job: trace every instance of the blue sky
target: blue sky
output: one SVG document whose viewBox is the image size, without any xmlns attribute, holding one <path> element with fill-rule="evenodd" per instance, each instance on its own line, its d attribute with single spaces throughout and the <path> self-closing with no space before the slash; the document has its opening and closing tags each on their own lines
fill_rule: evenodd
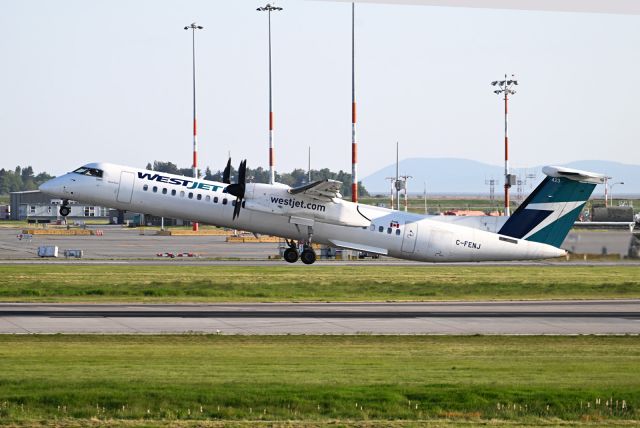
<svg viewBox="0 0 640 428">
<path fill-rule="evenodd" d="M 197 1 L 6 1 L 0 14 L 0 120 L 1 168 L 25 165 L 58 174 L 90 161 L 102 160 L 142 167 L 152 160 L 170 160 L 189 167 L 191 160 L 191 38 L 183 28 L 194 20 L 206 28 L 197 35 L 200 164 L 222 169 L 229 150 L 236 161 L 246 157 L 250 166 L 267 166 L 267 16 L 254 10 L 264 3 L 247 0 L 227 2 Z M 357 4 L 356 8 L 358 129 L 361 178 L 394 161 L 396 140 L 400 142 L 401 157 L 461 157 L 499 165 L 502 161 L 502 103 L 488 84 L 506 73 L 515 73 L 521 84 L 510 106 L 510 155 L 514 166 L 564 163 L 585 158 L 640 164 L 638 106 L 640 87 L 640 16 L 457 8 L 390 4 Z M 276 169 L 288 171 L 306 165 L 308 146 L 312 151 L 312 167 L 350 170 L 350 3 L 291 0 L 276 2 L 286 10 L 273 16 L 273 54 Z"/>
</svg>

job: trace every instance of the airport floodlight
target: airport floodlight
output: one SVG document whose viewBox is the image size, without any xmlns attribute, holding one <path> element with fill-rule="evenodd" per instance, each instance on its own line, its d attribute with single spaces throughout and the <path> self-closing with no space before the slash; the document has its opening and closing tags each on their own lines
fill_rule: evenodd
<svg viewBox="0 0 640 428">
<path fill-rule="evenodd" d="M 260 12 L 264 11 L 268 12 L 268 74 L 269 106 L 269 115 L 268 119 L 269 127 L 269 184 L 274 184 L 275 180 L 275 162 L 274 139 L 274 120 L 272 100 L 272 70 L 271 27 L 271 12 L 280 11 L 284 8 L 274 6 L 269 3 L 266 6 L 255 9 Z"/>
<path fill-rule="evenodd" d="M 280 11 L 284 9 L 281 7 L 274 6 L 270 4 L 265 5 L 267 6 L 261 7 L 259 7 L 255 10 L 260 11 L 270 11 L 268 12 L 275 11 Z"/>
<path fill-rule="evenodd" d="M 195 39 L 195 32 L 204 28 L 203 26 L 198 25 L 194 22 L 189 25 L 184 27 L 184 30 L 192 29 L 192 77 L 193 99 L 193 174 L 194 178 L 198 179 L 197 156 L 198 147 L 197 140 L 196 97 L 196 62 Z M 198 231 L 199 226 L 197 222 L 193 222 L 193 231 Z"/>
<path fill-rule="evenodd" d="M 198 29 L 202 29 L 205 27 L 198 25 L 195 22 L 189 25 L 190 26 L 186 26 L 185 25 L 184 30 L 192 29 L 194 30 Z"/>
<path fill-rule="evenodd" d="M 513 73 L 511 79 L 505 74 L 505 79 L 503 80 L 492 82 L 493 87 L 497 85 L 499 89 L 494 90 L 493 92 L 498 95 L 504 94 L 504 133 L 505 155 L 505 166 L 504 170 L 505 178 L 504 191 L 505 189 L 504 206 L 504 214 L 508 216 L 510 212 L 509 190 L 512 184 L 508 177 L 512 176 L 509 172 L 508 149 L 508 104 L 509 96 L 514 94 L 517 92 L 512 88 L 518 84 L 518 81 L 515 79 Z"/>
</svg>

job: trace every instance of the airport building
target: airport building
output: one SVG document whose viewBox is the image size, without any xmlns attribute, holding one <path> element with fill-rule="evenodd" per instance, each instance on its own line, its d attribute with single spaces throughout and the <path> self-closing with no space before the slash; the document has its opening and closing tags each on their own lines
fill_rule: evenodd
<svg viewBox="0 0 640 428">
<path fill-rule="evenodd" d="M 0 209 L 0 219 L 23 220 L 46 223 L 60 221 L 63 217 L 59 215 L 59 208 L 62 203 L 61 199 L 53 199 L 38 190 L 33 191 L 10 192 L 10 204 L 5 211 Z M 107 220 L 113 224 L 123 224 L 157 226 L 161 225 L 163 221 L 160 217 L 119 210 L 93 205 L 81 204 L 74 201 L 69 201 L 71 212 L 67 218 L 76 220 L 91 219 Z M 177 226 L 190 224 L 184 220 L 164 218 L 165 226 Z"/>
<path fill-rule="evenodd" d="M 62 203 L 62 199 L 53 199 L 38 190 L 29 191 L 10 192 L 10 220 L 22 220 L 44 222 L 51 222 L 63 219 L 59 214 L 59 208 Z M 70 201 L 71 212 L 68 218 L 81 219 L 85 218 L 98 219 L 107 219 L 109 214 L 109 208 L 92 205 L 74 203 L 74 201 Z"/>
</svg>

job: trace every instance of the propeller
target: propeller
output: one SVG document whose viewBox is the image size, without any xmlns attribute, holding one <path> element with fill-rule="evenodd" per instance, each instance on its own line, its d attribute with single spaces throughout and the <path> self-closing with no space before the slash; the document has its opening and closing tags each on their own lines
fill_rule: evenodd
<svg viewBox="0 0 640 428">
<path fill-rule="evenodd" d="M 223 183 L 227 184 L 231 184 L 230 182 L 231 162 L 231 158 L 229 158 L 226 166 L 223 173 L 223 180 L 222 178 Z"/>
<path fill-rule="evenodd" d="M 245 193 L 246 184 L 246 160 L 243 160 L 240 164 L 238 172 L 238 182 L 236 183 L 230 184 L 225 188 L 225 192 L 229 193 L 237 198 L 234 209 L 233 216 L 234 221 L 239 215 Z"/>
</svg>

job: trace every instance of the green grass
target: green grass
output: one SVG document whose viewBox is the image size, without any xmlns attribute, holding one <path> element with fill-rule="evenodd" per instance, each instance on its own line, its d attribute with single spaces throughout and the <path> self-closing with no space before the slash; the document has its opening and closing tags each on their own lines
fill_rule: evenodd
<svg viewBox="0 0 640 428">
<path fill-rule="evenodd" d="M 637 337 L 531 337 L 335 336 L 190 336 L 0 336 L 0 422 L 64 419 L 231 420 L 365 421 L 468 420 L 536 421 L 639 420 L 640 390 L 640 342 Z M 606 403 L 613 397 L 613 408 Z"/>
<path fill-rule="evenodd" d="M 384 301 L 388 300 L 405 301 L 451 300 L 541 299 L 640 298 L 640 265 L 607 267 L 587 266 L 520 266 L 510 267 L 480 266 L 276 266 L 252 267 L 206 266 L 129 266 L 97 265 L 0 265 L 0 301 L 42 302 L 105 301 L 168 302 L 291 301 L 357 301 L 361 300 Z"/>
</svg>

